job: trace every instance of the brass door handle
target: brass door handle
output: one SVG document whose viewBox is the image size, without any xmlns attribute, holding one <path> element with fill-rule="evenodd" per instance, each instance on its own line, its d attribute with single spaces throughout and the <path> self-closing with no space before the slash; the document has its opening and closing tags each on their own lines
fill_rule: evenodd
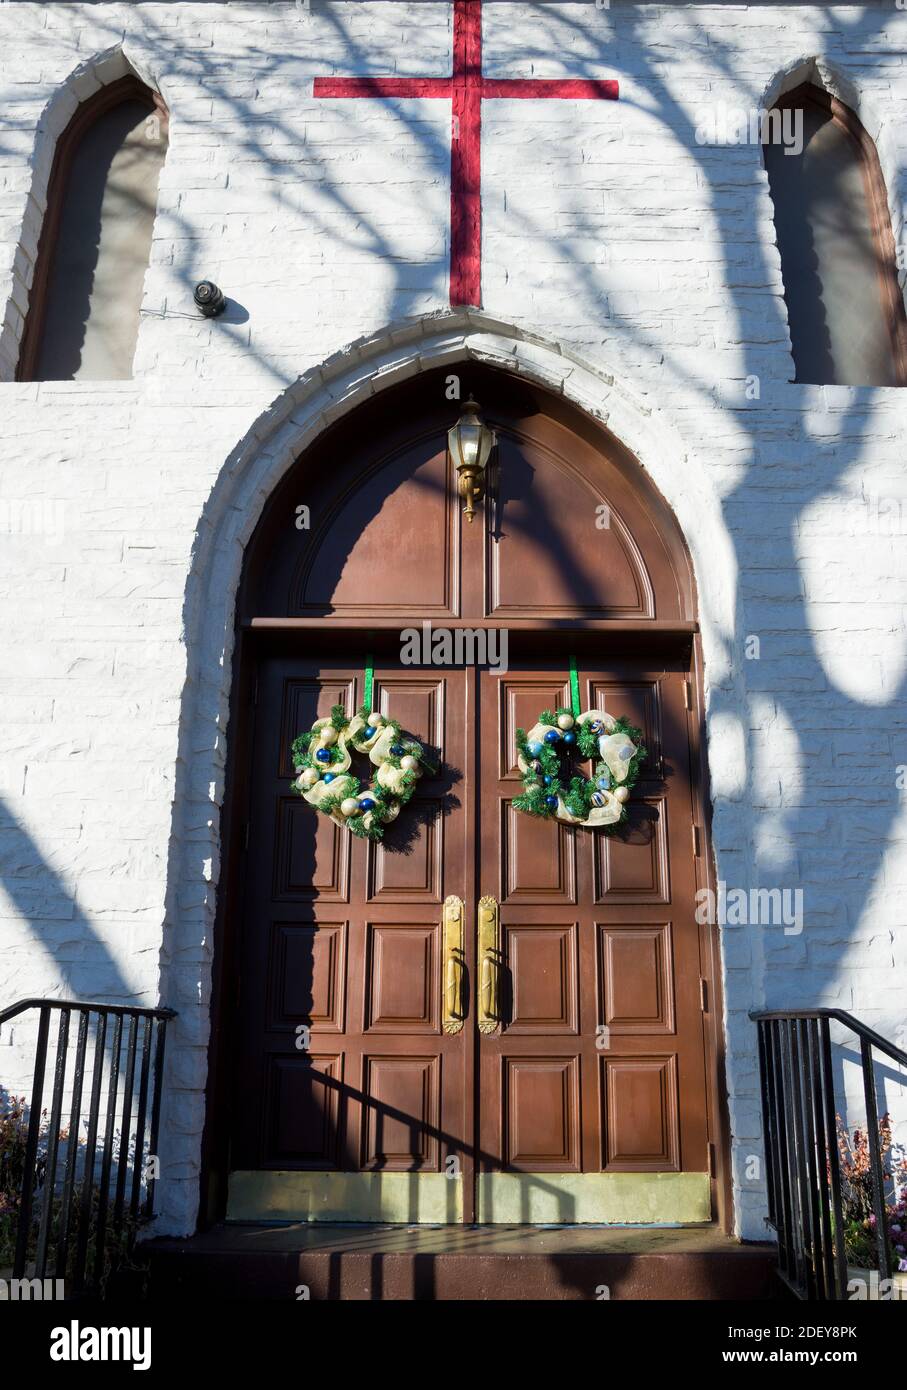
<svg viewBox="0 0 907 1390">
<path fill-rule="evenodd" d="M 484 896 L 479 900 L 478 915 L 478 945 L 480 965 L 480 987 L 478 995 L 478 1026 L 480 1031 L 487 1034 L 495 1031 L 500 1024 L 500 1004 L 499 997 L 500 975 L 499 911 L 497 900 L 490 896 Z"/>
<path fill-rule="evenodd" d="M 444 1033 L 455 1034 L 462 1030 L 466 1011 L 466 1004 L 463 988 L 465 977 L 464 942 L 464 906 L 462 900 L 454 896 L 448 896 L 445 900 L 442 924 L 443 965 L 442 970 L 442 1025 Z"/>
</svg>

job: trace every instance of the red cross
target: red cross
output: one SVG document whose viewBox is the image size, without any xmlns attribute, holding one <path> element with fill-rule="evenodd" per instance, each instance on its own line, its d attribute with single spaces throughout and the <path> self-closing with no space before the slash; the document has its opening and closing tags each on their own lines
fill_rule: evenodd
<svg viewBox="0 0 907 1390">
<path fill-rule="evenodd" d="M 450 78 L 315 78 L 313 96 L 331 98 L 374 97 L 450 98 L 452 104 L 451 173 L 451 225 L 450 304 L 481 305 L 481 104 L 483 100 L 529 98 L 618 99 L 618 83 L 614 80 L 588 80 L 490 79 L 482 74 L 482 33 L 481 0 L 454 0 L 453 71 Z"/>
</svg>

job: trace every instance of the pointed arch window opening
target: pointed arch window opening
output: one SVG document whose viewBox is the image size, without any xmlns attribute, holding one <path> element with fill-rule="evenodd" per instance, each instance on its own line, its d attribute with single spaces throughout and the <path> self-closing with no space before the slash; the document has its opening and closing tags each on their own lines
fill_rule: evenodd
<svg viewBox="0 0 907 1390">
<path fill-rule="evenodd" d="M 804 112 L 804 150 L 793 157 L 779 145 L 762 145 L 773 205 L 775 232 L 780 251 L 796 383 L 895 386 L 907 386 L 907 324 L 885 182 L 875 145 L 854 112 L 831 94 L 807 81 L 782 96 L 771 109 L 801 108 Z M 847 139 L 825 142 L 829 179 L 819 182 L 816 147 L 810 152 L 810 142 L 824 130 Z M 848 149 L 852 157 L 848 167 L 843 156 Z M 803 162 L 808 158 L 814 162 L 812 171 Z"/>
<path fill-rule="evenodd" d="M 149 260 L 159 180 L 168 146 L 169 112 L 162 98 L 132 73 L 109 84 L 80 104 L 56 144 L 16 374 L 18 381 L 131 379 L 142 290 Z M 110 194 L 121 210 L 130 199 L 140 219 L 139 236 L 127 223 L 112 256 L 102 237 L 104 217 L 112 227 Z M 129 177 L 139 167 L 126 148 L 131 137 L 147 139 L 147 149 L 157 157 L 148 160 L 143 179 L 128 187 Z M 98 337 L 118 313 L 120 344 L 105 355 Z M 115 370 L 95 370 L 82 367 L 88 337 L 94 337 L 95 358 L 112 362 Z M 73 238 L 80 218 L 96 224 L 95 244 Z M 98 293 L 102 277 L 118 290 L 119 303 Z M 114 187 L 111 173 L 117 158 L 127 186 Z M 99 155 L 86 181 L 86 158 Z M 106 255 L 105 276 L 97 275 L 101 257 Z M 118 276 L 118 261 L 129 266 L 126 276 Z M 96 152 L 85 149 L 92 135 L 96 140 Z M 120 110 L 123 121 L 110 123 Z"/>
</svg>

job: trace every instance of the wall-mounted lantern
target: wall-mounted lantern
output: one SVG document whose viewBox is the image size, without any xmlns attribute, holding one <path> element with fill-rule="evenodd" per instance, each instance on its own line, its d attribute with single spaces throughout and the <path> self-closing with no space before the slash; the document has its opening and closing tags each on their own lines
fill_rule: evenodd
<svg viewBox="0 0 907 1390">
<path fill-rule="evenodd" d="M 497 440 L 494 432 L 487 426 L 479 413 L 480 407 L 471 396 L 463 405 L 460 417 L 455 425 L 448 431 L 448 445 L 450 454 L 456 468 L 460 495 L 465 499 L 464 515 L 471 524 L 475 511 L 474 504 L 484 496 L 485 470 Z"/>
</svg>

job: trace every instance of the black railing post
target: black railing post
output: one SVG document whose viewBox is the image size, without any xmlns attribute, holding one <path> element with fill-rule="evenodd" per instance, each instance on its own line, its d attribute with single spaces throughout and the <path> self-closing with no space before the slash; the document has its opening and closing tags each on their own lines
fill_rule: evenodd
<svg viewBox="0 0 907 1390">
<path fill-rule="evenodd" d="M 768 1029 L 771 1042 L 772 1074 L 771 1091 L 774 1097 L 775 1121 L 775 1136 L 774 1155 L 776 1191 L 779 1195 L 780 1225 L 776 1226 L 779 1239 L 779 1251 L 783 1273 L 789 1275 L 795 1272 L 793 1237 L 793 1203 L 791 1185 L 791 1169 L 788 1161 L 786 1115 L 781 1024 L 773 1019 L 765 1025 Z"/>
<path fill-rule="evenodd" d="M 829 1018 L 823 1016 L 819 1021 L 821 1037 L 823 1084 L 823 1092 L 827 1129 L 830 1136 L 829 1145 L 829 1154 L 835 1262 L 837 1279 L 837 1299 L 845 1300 L 847 1288 L 847 1266 L 839 1148 L 838 1147 L 837 1118 L 834 1100 L 834 1085 Z"/>
<path fill-rule="evenodd" d="M 155 1084 L 153 1093 L 149 1141 L 149 1157 L 153 1161 L 148 1177 L 146 1191 L 145 1214 L 150 1217 L 153 1207 L 154 1194 L 156 1181 L 154 1174 L 158 1160 L 158 1147 L 160 1116 L 162 1097 L 162 1085 L 166 1032 L 166 1020 L 159 1017 L 157 1025 L 157 1035 L 154 1066 Z"/>
<path fill-rule="evenodd" d="M 50 1017 L 50 1008 L 44 1004 L 40 1013 L 31 1099 L 28 1133 L 26 1143 L 22 1188 L 18 1210 L 18 1228 L 13 1270 L 13 1278 L 20 1278 L 25 1275 L 31 1226 L 31 1215 L 41 1121 L 43 1092 Z"/>
<path fill-rule="evenodd" d="M 816 1156 L 817 1231 L 819 1239 L 817 1254 L 817 1273 L 820 1277 L 823 1298 L 835 1299 L 835 1275 L 829 1193 L 829 1149 L 835 1142 L 835 1134 L 827 1132 L 822 1083 L 822 1063 L 818 1024 L 814 1018 L 805 1022 L 810 1063 L 811 1098 Z"/>
<path fill-rule="evenodd" d="M 880 1279 L 890 1280 L 892 1271 L 885 1207 L 884 1178 L 880 1147 L 878 1117 L 871 1045 L 864 1037 L 861 1041 L 861 1059 L 866 1110 L 867 1135 L 872 1175 L 872 1189 L 873 1209 L 876 1225 L 875 1234 L 878 1251 Z"/>
<path fill-rule="evenodd" d="M 113 1223 L 113 1231 L 119 1238 L 122 1228 L 126 1180 L 130 1160 L 129 1141 L 134 1093 L 136 1052 L 139 1020 L 134 1015 L 129 1021 L 129 1035 L 123 1091 L 123 1105 L 121 1121 L 120 1151 L 118 1158 Z M 137 1156 L 132 1160 L 137 1163 Z"/>
<path fill-rule="evenodd" d="M 95 1171 L 100 1100 L 107 1032 L 107 1012 L 99 1013 L 95 1034 L 93 1071 L 81 1189 L 75 1264 L 73 1275 L 75 1291 L 80 1291 L 85 1287 L 87 1270 L 87 1254 L 90 1237 L 91 1213 Z"/>
<path fill-rule="evenodd" d="M 768 1057 L 768 1048 L 767 1025 L 759 1021 L 757 1025 L 757 1037 L 760 1074 L 765 1080 L 761 1093 L 763 1128 L 763 1145 L 766 1176 L 766 1186 L 769 1221 L 777 1227 L 776 1187 L 774 1169 L 774 1153 L 776 1140 L 773 1095 L 771 1087 L 771 1069 Z"/>
<path fill-rule="evenodd" d="M 52 1227 L 60 1128 L 67 1057 L 70 1014 L 65 1008 L 60 1014 L 59 1030 L 55 1062 L 53 1095 L 48 1135 L 48 1148 L 44 1181 L 44 1200 L 35 1258 L 35 1277 L 41 1279 L 45 1278 L 48 1246 Z"/>
<path fill-rule="evenodd" d="M 123 1014 L 117 1013 L 115 1017 L 114 1033 L 109 1064 L 108 1081 L 108 1095 L 96 1222 L 94 1268 L 94 1284 L 99 1287 L 104 1277 L 104 1259 L 106 1247 L 106 1234 L 115 1121 L 116 1120 L 123 1022 Z"/>
<path fill-rule="evenodd" d="M 130 1202 L 130 1219 L 134 1224 L 139 1218 L 142 1173 L 144 1162 L 144 1147 L 151 1062 L 151 1047 L 153 1031 L 153 1020 L 149 1017 L 145 1017 L 144 1022 L 138 1108 L 136 1126 L 135 1154 Z"/>
<path fill-rule="evenodd" d="M 68 1271 L 69 1234 L 72 1216 L 72 1205 L 77 1167 L 83 1091 L 89 1020 L 87 1009 L 81 1009 L 79 1016 L 79 1026 L 73 1077 L 72 1097 L 63 1188 L 61 1197 L 60 1220 L 57 1243 L 56 1266 L 58 1277 L 66 1278 Z"/>
<path fill-rule="evenodd" d="M 803 1205 L 804 1191 L 803 1159 L 799 1107 L 800 1096 L 798 1080 L 797 1055 L 791 1019 L 783 1022 L 785 1086 L 784 1090 L 786 1129 L 788 1143 L 787 1165 L 790 1176 L 791 1208 L 791 1235 L 796 1279 L 808 1288 L 810 1283 L 807 1267 L 806 1243 L 807 1239 L 806 1216 Z"/>
</svg>

